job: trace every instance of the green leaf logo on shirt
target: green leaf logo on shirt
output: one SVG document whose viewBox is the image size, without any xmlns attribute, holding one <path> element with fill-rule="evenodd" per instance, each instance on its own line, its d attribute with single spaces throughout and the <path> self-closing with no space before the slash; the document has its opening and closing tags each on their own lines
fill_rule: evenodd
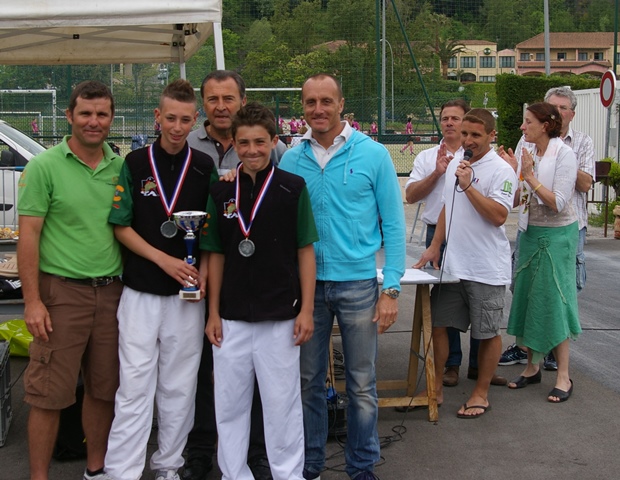
<svg viewBox="0 0 620 480">
<path fill-rule="evenodd" d="M 502 188 L 502 192 L 505 193 L 511 194 L 512 193 L 513 185 L 511 181 L 506 180 L 503 184 Z"/>
</svg>

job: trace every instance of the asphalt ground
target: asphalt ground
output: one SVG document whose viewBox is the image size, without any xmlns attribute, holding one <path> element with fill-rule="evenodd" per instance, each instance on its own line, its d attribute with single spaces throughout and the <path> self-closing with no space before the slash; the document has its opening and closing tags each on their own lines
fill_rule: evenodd
<svg viewBox="0 0 620 480">
<path fill-rule="evenodd" d="M 479 419 L 465 421 L 455 416 L 459 406 L 466 401 L 475 382 L 466 378 L 467 363 L 462 366 L 459 386 L 444 389 L 444 404 L 439 410 L 439 422 L 429 423 L 426 410 L 418 409 L 408 413 L 399 413 L 390 408 L 380 409 L 378 428 L 382 440 L 381 461 L 374 471 L 380 479 L 499 479 L 503 478 L 536 479 L 614 479 L 620 477 L 620 430 L 617 416 L 620 409 L 620 361 L 616 356 L 620 350 L 620 240 L 613 240 L 613 229 L 605 239 L 600 228 L 589 228 L 586 251 L 588 277 L 586 287 L 579 297 L 579 307 L 583 333 L 571 346 L 571 376 L 574 382 L 574 393 L 568 402 L 553 405 L 545 400 L 554 384 L 555 373 L 543 371 L 541 384 L 514 391 L 504 387 L 491 387 L 490 396 L 491 410 Z M 27 363 L 25 358 L 11 357 L 10 368 L 12 383 L 12 421 L 5 444 L 0 450 L 0 480 L 28 480 L 27 443 L 26 431 L 28 408 L 23 402 L 23 384 L 20 376 Z M 378 363 L 378 379 L 402 379 L 406 377 L 415 288 L 403 287 L 398 321 L 389 332 L 381 336 Z M 320 477 L 324 480 L 345 479 L 343 450 L 337 439 L 329 439 L 327 469 Z M 50 479 L 81 479 L 85 461 L 59 462 L 52 461 Z M 406 244 L 408 266 L 416 260 L 424 249 L 417 243 L 418 225 L 414 242 Z M 521 373 L 522 365 L 497 367 L 497 372 L 511 379 Z M 510 240 L 516 237 L 516 213 L 512 212 L 506 224 Z M 407 225 L 411 229 L 417 207 L 406 205 Z M 468 345 L 467 336 L 463 334 L 464 363 L 467 358 Z M 149 453 L 156 449 L 155 428 L 149 446 Z M 0 316 L 0 322 L 20 316 L 11 313 Z M 206 477 L 210 480 L 220 478 L 217 468 Z M 514 341 L 504 333 L 503 343 L 505 348 Z M 142 478 L 152 480 L 153 473 L 147 470 Z M 506 318 L 512 296 L 507 292 Z"/>
</svg>

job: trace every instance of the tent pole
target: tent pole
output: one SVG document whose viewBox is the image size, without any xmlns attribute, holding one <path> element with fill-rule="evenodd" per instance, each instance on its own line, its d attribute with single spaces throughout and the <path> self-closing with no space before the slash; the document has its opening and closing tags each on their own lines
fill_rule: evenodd
<svg viewBox="0 0 620 480">
<path fill-rule="evenodd" d="M 214 22 L 213 25 L 214 45 L 216 58 L 216 68 L 219 70 L 225 70 L 225 62 L 223 44 L 222 27 L 220 22 Z"/>
<path fill-rule="evenodd" d="M 184 52 L 184 46 L 179 46 L 178 49 L 178 60 L 180 72 L 180 78 L 185 80 L 187 79 L 186 74 L 186 66 Z"/>
</svg>

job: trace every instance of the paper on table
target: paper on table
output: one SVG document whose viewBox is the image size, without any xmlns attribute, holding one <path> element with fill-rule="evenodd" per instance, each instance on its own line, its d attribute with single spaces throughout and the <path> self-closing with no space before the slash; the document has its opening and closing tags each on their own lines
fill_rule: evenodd
<svg viewBox="0 0 620 480">
<path fill-rule="evenodd" d="M 421 269 L 406 269 L 404 275 L 401 279 L 401 284 L 414 283 L 437 283 L 437 277 L 432 275 Z M 383 283 L 383 274 L 381 269 L 377 269 L 377 276 L 379 283 Z"/>
</svg>

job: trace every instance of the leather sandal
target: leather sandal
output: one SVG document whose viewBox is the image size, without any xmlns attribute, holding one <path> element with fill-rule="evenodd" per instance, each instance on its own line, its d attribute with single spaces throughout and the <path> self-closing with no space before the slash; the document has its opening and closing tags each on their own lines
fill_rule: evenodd
<svg viewBox="0 0 620 480">
<path fill-rule="evenodd" d="M 571 378 L 570 383 L 571 385 L 568 391 L 564 391 L 558 388 L 554 388 L 549 392 L 548 397 L 548 401 L 552 403 L 560 403 L 565 401 L 569 399 L 573 391 L 573 382 Z M 549 397 L 557 397 L 558 401 L 549 399 Z"/>
<path fill-rule="evenodd" d="M 523 388 L 530 384 L 537 384 L 541 383 L 542 374 L 540 368 L 537 373 L 531 376 L 527 377 L 522 375 L 518 377 L 508 384 L 508 388 L 516 389 Z M 510 383 L 515 384 L 515 386 L 511 386 Z"/>
</svg>

